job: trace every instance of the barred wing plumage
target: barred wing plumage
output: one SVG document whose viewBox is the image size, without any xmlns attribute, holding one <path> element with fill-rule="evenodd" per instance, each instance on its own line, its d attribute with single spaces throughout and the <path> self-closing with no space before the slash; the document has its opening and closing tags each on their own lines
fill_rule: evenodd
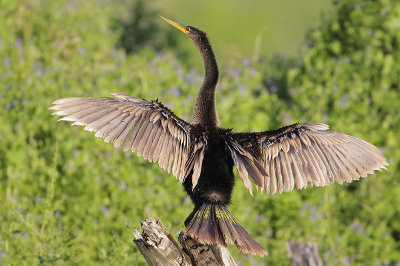
<svg viewBox="0 0 400 266">
<path fill-rule="evenodd" d="M 104 142 L 113 142 L 115 147 L 123 147 L 124 151 L 131 150 L 151 162 L 157 162 L 164 169 L 178 178 L 181 184 L 193 169 L 193 179 L 197 180 L 200 175 L 204 153 L 207 141 L 205 135 L 193 136 L 192 132 L 193 126 L 177 117 L 167 108 L 157 101 L 148 101 L 123 94 L 113 94 L 115 98 L 101 97 L 81 97 L 65 98 L 54 101 L 49 109 L 56 110 L 53 115 L 65 116 L 59 120 L 74 121 L 73 125 L 80 125 L 85 126 L 85 130 L 95 132 L 95 136 L 104 138 Z"/>
<path fill-rule="evenodd" d="M 328 131 L 329 126 L 321 123 L 313 124 L 295 124 L 271 131 L 248 133 L 233 133 L 231 141 L 242 150 L 246 151 L 246 156 L 236 148 L 230 148 L 232 157 L 244 157 L 248 160 L 262 164 L 265 171 L 265 175 L 260 171 L 254 174 L 257 180 L 256 186 L 267 193 L 273 194 L 277 192 L 281 193 L 293 190 L 295 186 L 299 189 L 307 188 L 308 183 L 318 186 L 325 186 L 335 181 L 340 184 L 359 179 L 373 173 L 375 170 L 384 169 L 388 164 L 381 151 L 373 145 L 361 139 L 338 132 Z M 239 171 L 242 180 L 246 180 L 245 185 L 251 192 L 251 184 L 249 189 L 248 178 Z M 241 163 L 234 159 L 235 164 L 238 169 L 247 166 Z M 264 179 L 260 181 L 260 175 L 263 175 Z M 235 146 L 230 143 L 230 147 Z"/>
</svg>

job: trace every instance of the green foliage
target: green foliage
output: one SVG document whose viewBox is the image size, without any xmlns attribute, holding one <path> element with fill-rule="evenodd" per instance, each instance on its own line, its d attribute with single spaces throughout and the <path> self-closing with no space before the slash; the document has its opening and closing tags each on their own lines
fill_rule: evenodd
<svg viewBox="0 0 400 266">
<path fill-rule="evenodd" d="M 332 227 L 324 226 L 322 238 L 326 238 L 323 247 L 326 251 L 335 250 L 327 257 L 327 262 L 334 263 L 348 257 L 350 264 L 374 264 L 400 260 L 400 229 L 399 224 L 400 212 L 398 192 L 400 188 L 400 181 L 398 177 L 400 156 L 398 143 L 400 119 L 400 81 L 399 77 L 400 69 L 400 2 L 381 0 L 377 1 L 367 0 L 365 1 L 337 1 L 335 5 L 336 13 L 319 29 L 311 32 L 309 38 L 309 48 L 304 55 L 301 67 L 290 69 L 287 74 L 291 103 L 292 116 L 295 120 L 328 122 L 334 130 L 345 132 L 367 140 L 382 148 L 391 165 L 388 173 L 379 174 L 340 190 L 329 206 L 329 215 L 319 220 L 321 224 L 337 223 L 334 228 L 336 236 L 341 236 L 341 243 L 335 243 L 330 231 Z M 349 245 L 343 250 L 337 251 L 342 245 Z M 334 221 L 329 217 L 335 217 L 340 223 Z"/>
<path fill-rule="evenodd" d="M 127 2 L 125 6 L 131 6 L 128 18 L 119 16 L 114 18 L 115 25 L 113 27 L 121 31 L 120 37 L 116 45 L 123 48 L 128 53 L 136 52 L 144 47 L 149 47 L 156 50 L 164 49 L 167 47 L 175 47 L 177 44 L 176 36 L 180 33 L 177 31 L 167 31 L 162 33 L 161 25 L 166 26 L 160 23 L 158 14 L 157 16 L 157 11 L 149 7 L 144 0 L 136 0 Z M 119 13 L 114 15 L 120 15 Z"/>
<path fill-rule="evenodd" d="M 4 1 L 0 2 L 0 151 L 0 264 L 133 264 L 144 265 L 144 260 L 132 242 L 132 232 L 146 216 L 160 217 L 171 233 L 177 235 L 192 207 L 181 186 L 172 176 L 133 154 L 121 152 L 79 128 L 64 122 L 57 123 L 48 108 L 54 99 L 72 96 L 108 96 L 115 91 L 149 99 L 159 98 L 179 116 L 189 120 L 196 92 L 202 81 L 202 74 L 185 70 L 170 52 L 155 52 L 151 49 L 144 49 L 127 56 L 123 50 L 116 47 L 122 31 L 113 18 L 124 7 L 117 3 L 82 1 Z M 253 65 L 247 60 L 240 60 L 222 71 L 217 93 L 218 109 L 222 126 L 240 131 L 265 130 L 296 121 L 329 123 L 333 129 L 363 138 L 383 148 L 391 164 L 388 171 L 345 186 L 334 185 L 272 196 L 256 195 L 252 198 L 238 179 L 230 211 L 241 223 L 271 254 L 264 259 L 247 257 L 231 247 L 232 254 L 245 265 L 256 262 L 289 266 L 284 243 L 290 240 L 317 242 L 323 260 L 330 264 L 390 264 L 400 260 L 400 182 L 398 177 L 400 153 L 398 147 L 399 115 L 400 3 L 395 0 L 356 1 L 350 0 L 335 3 L 335 13 L 318 29 L 310 32 L 308 50 L 294 62 L 275 57 Z"/>
</svg>

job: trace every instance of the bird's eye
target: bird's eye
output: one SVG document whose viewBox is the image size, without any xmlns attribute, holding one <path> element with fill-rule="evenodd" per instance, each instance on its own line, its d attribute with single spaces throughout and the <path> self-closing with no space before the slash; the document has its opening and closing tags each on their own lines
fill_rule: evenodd
<svg viewBox="0 0 400 266">
<path fill-rule="evenodd" d="M 190 32 L 190 28 L 189 27 L 185 27 L 185 31 L 188 32 Z"/>
</svg>

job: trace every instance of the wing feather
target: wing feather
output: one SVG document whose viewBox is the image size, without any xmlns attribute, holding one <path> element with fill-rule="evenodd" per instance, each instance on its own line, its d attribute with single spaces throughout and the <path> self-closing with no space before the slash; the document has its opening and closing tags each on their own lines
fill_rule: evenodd
<svg viewBox="0 0 400 266">
<path fill-rule="evenodd" d="M 282 178 L 281 161 L 282 161 L 279 157 L 275 157 L 274 161 L 275 161 L 276 170 L 277 184 L 277 189 L 279 193 L 282 193 L 283 191 L 283 183 Z"/>
<path fill-rule="evenodd" d="M 168 163 L 170 152 L 169 154 L 169 149 L 170 139 L 171 139 L 169 135 L 167 135 L 165 136 L 166 140 L 164 143 L 164 145 L 160 155 L 160 165 L 163 169 L 167 170 L 168 168 Z"/>
<path fill-rule="evenodd" d="M 83 97 L 65 98 L 54 101 L 50 109 L 54 110 L 53 115 L 63 116 L 59 121 L 73 121 L 75 125 L 83 125 L 85 130 L 95 132 L 95 136 L 104 138 L 105 142 L 113 143 L 115 147 L 122 147 L 125 151 L 130 150 L 137 153 L 151 162 L 157 162 L 164 169 L 173 173 L 182 183 L 193 169 L 197 180 L 200 175 L 207 139 L 204 134 L 199 135 L 192 125 L 180 119 L 161 103 L 157 101 L 148 101 L 123 94 L 114 94 L 115 98 L 101 97 Z"/>
<path fill-rule="evenodd" d="M 297 156 L 294 156 L 294 153 L 289 153 L 290 157 L 289 160 L 291 160 L 293 167 L 293 173 L 297 189 L 301 189 L 305 187 L 307 183 L 306 179 L 303 178 L 302 171 L 301 172 L 299 168 L 300 166 L 299 162 L 297 162 Z"/>
<path fill-rule="evenodd" d="M 124 130 L 122 132 L 118 137 L 114 144 L 114 146 L 118 148 L 123 146 L 126 142 L 128 138 L 132 131 L 132 129 L 137 119 L 136 117 L 131 117 L 129 122 L 126 126 Z"/>
<path fill-rule="evenodd" d="M 163 129 L 162 129 L 160 134 L 159 143 L 156 147 L 155 150 L 155 156 L 153 160 L 154 162 L 158 162 L 161 167 L 161 165 L 162 153 L 164 149 L 165 143 L 167 140 L 167 136 L 163 131 Z"/>
<path fill-rule="evenodd" d="M 132 117 L 128 118 L 127 119 L 128 115 L 126 114 L 122 115 L 121 115 L 119 123 L 115 124 L 115 127 L 109 132 L 107 136 L 104 140 L 107 143 L 114 142 L 115 139 L 118 138 L 125 129 L 127 125 L 130 121 Z"/>
<path fill-rule="evenodd" d="M 144 122 L 145 121 L 140 118 L 142 117 L 137 117 L 139 121 L 137 121 L 137 123 L 134 127 L 132 131 L 131 135 L 129 139 L 124 146 L 124 150 L 131 150 L 133 152 L 135 151 L 132 148 L 134 142 L 138 134 L 138 133 Z"/>
<path fill-rule="evenodd" d="M 154 141 L 155 134 L 157 133 L 158 129 L 157 125 L 155 124 L 153 124 L 151 128 L 151 131 L 147 138 L 147 141 L 145 145 L 144 144 L 143 153 L 143 157 L 151 162 L 150 150 Z M 139 156 L 139 153 L 138 154 Z"/>
<path fill-rule="evenodd" d="M 156 130 L 154 137 L 154 138 L 152 141 L 152 143 L 148 151 L 149 157 L 149 161 L 152 162 L 156 162 L 155 157 L 156 157 L 155 152 L 157 146 L 160 146 L 160 139 L 162 131 L 162 130 L 159 123 L 157 123 Z"/>
<path fill-rule="evenodd" d="M 147 136 L 145 133 L 149 125 L 148 121 L 147 120 L 143 120 L 142 126 L 140 128 L 132 145 L 131 150 L 134 152 L 138 151 L 139 146 L 141 142 L 147 140 L 142 136 Z"/>
<path fill-rule="evenodd" d="M 258 173 L 262 175 L 263 185 L 261 189 L 270 194 L 278 192 L 293 190 L 295 186 L 299 189 L 305 189 L 309 182 L 316 186 L 325 186 L 335 181 L 340 184 L 357 180 L 383 168 L 388 165 L 386 159 L 378 148 L 367 142 L 352 136 L 337 132 L 328 131 L 329 127 L 321 123 L 313 124 L 295 124 L 271 131 L 247 133 L 232 133 L 232 140 L 226 144 L 236 153 L 232 157 L 246 188 L 251 188 L 251 183 L 247 177 L 249 173 L 245 171 L 243 162 L 245 158 L 250 161 L 260 163 L 266 171 L 257 168 Z M 258 176 L 258 174 L 252 173 L 252 175 Z"/>
<path fill-rule="evenodd" d="M 270 188 L 271 186 L 270 192 L 271 194 L 275 194 L 277 191 L 277 181 L 275 172 L 276 172 L 275 160 L 271 160 L 270 169 L 271 176 L 270 183 Z"/>
</svg>

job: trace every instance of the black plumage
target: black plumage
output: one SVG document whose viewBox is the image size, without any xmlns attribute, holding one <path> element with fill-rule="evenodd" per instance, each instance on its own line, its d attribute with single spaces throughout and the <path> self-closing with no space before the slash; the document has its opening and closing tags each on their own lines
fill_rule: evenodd
<svg viewBox="0 0 400 266">
<path fill-rule="evenodd" d="M 268 253 L 256 242 L 234 218 L 226 208 L 230 204 L 234 183 L 233 165 L 235 165 L 246 188 L 252 193 L 252 184 L 250 177 L 258 189 L 270 194 L 304 188 L 310 183 L 316 186 L 324 186 L 335 181 L 339 183 L 350 182 L 366 176 L 388 165 L 386 160 L 378 148 L 363 140 L 342 133 L 329 131 L 327 125 L 321 123 L 311 124 L 294 124 L 273 131 L 236 133 L 220 127 L 215 104 L 215 89 L 219 76 L 218 66 L 211 46 L 205 33 L 194 27 L 188 26 L 184 27 L 170 20 L 162 18 L 183 32 L 192 40 L 200 52 L 204 63 L 205 77 L 196 99 L 192 123 L 188 123 L 174 115 L 170 110 L 157 101 L 149 101 L 122 94 L 114 94 L 114 98 L 81 97 L 60 99 L 55 101 L 50 109 L 57 110 L 52 114 L 65 116 L 59 120 L 75 121 L 75 125 L 84 125 L 86 130 L 96 132 L 95 137 L 101 137 L 119 147 L 136 152 L 151 162 L 157 162 L 164 169 L 178 178 L 191 198 L 195 206 L 192 212 L 185 221 L 185 232 L 203 243 L 226 246 L 226 239 L 236 245 L 242 252 L 262 256 Z"/>
</svg>

